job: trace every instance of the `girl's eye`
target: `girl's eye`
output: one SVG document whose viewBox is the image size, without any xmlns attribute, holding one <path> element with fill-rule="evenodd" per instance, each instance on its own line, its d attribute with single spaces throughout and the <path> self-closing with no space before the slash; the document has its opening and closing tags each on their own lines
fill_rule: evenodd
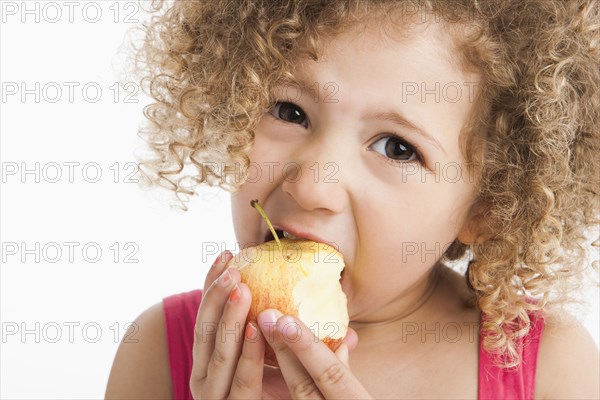
<svg viewBox="0 0 600 400">
<path fill-rule="evenodd" d="M 372 149 L 392 160 L 397 162 L 408 161 L 420 161 L 420 156 L 414 147 L 401 138 L 395 135 L 389 135 L 381 138 L 371 145 Z"/>
<path fill-rule="evenodd" d="M 275 118 L 283 120 L 287 122 L 303 125 L 306 125 L 306 120 L 307 116 L 301 108 L 294 104 L 289 102 L 276 102 L 275 106 L 269 111 Z"/>
</svg>

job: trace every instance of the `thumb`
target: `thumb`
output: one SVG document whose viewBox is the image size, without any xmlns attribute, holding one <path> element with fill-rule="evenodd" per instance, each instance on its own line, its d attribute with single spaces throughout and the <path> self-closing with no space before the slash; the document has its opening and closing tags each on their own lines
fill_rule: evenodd
<svg viewBox="0 0 600 400">
<path fill-rule="evenodd" d="M 350 368 L 349 361 L 349 351 L 348 347 L 345 342 L 342 342 L 335 352 L 335 354 L 338 358 L 346 367 Z"/>
<path fill-rule="evenodd" d="M 351 352 L 357 347 L 358 343 L 358 336 L 355 330 L 351 328 L 348 328 L 348 330 L 345 337 L 344 336 L 343 342 L 347 345 L 348 349 L 348 352 Z"/>
</svg>

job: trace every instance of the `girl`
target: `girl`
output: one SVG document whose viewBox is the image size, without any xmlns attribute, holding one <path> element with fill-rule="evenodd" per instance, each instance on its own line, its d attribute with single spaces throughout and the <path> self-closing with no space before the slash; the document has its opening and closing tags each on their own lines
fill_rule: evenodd
<svg viewBox="0 0 600 400">
<path fill-rule="evenodd" d="M 226 269 L 232 253 L 221 253 L 211 268 L 202 289 L 169 297 L 137 317 L 139 343 L 121 343 L 106 390 L 108 398 L 562 398 L 598 398 L 598 350 L 585 328 L 567 321 L 560 309 L 586 269 L 585 230 L 598 224 L 600 117 L 598 69 L 600 16 L 594 0 L 445 0 L 441 1 L 293 0 L 272 2 L 265 0 L 176 1 L 149 25 L 142 53 L 148 69 L 149 92 L 155 100 L 145 113 L 152 123 L 145 136 L 159 157 L 141 164 L 144 172 L 179 195 L 194 194 L 194 183 L 217 184 L 230 192 L 236 237 L 242 249 L 266 241 L 268 229 L 249 202 L 258 198 L 277 229 L 296 236 L 334 244 L 343 255 L 346 265 L 341 282 L 348 299 L 350 330 L 335 353 L 318 341 L 303 323 L 272 309 L 261 312 L 257 324 L 245 323 L 252 296 L 236 269 Z M 280 369 L 263 366 L 265 345 L 274 348 Z M 461 274 L 449 268 L 451 261 L 469 258 L 467 271 Z M 291 322 L 300 327 L 296 335 L 283 334 Z"/>
</svg>

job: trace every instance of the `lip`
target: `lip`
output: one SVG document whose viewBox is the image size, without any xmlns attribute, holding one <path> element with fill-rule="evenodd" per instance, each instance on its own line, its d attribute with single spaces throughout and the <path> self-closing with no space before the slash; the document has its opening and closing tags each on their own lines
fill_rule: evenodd
<svg viewBox="0 0 600 400">
<path fill-rule="evenodd" d="M 305 239 L 326 244 L 330 244 L 335 242 L 329 241 L 311 232 L 287 225 L 275 223 L 272 224 L 275 230 L 282 230 L 287 232 L 298 238 Z M 264 233 L 263 238 L 264 239 L 269 231 L 267 227 L 267 231 Z"/>
<path fill-rule="evenodd" d="M 346 291 L 344 290 L 345 286 L 344 283 L 346 279 L 344 273 L 345 269 L 344 269 L 341 274 L 339 281 L 342 288 L 342 292 L 343 290 L 346 294 Z"/>
</svg>

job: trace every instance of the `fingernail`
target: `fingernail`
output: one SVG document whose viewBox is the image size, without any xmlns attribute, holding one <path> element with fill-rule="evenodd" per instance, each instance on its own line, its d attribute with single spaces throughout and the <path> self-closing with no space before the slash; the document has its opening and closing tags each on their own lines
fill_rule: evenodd
<svg viewBox="0 0 600 400">
<path fill-rule="evenodd" d="M 287 316 L 284 317 L 279 319 L 279 322 L 277 326 L 277 329 L 284 334 L 289 330 L 296 332 L 297 332 L 301 329 L 300 328 L 297 323 L 292 316 L 285 315 Z"/>
<path fill-rule="evenodd" d="M 251 322 L 248 322 L 246 328 L 245 336 L 247 340 L 255 340 L 257 337 L 258 330 L 256 326 Z"/>
<path fill-rule="evenodd" d="M 229 285 L 232 279 L 229 269 L 228 269 L 218 278 L 218 282 L 221 287 L 225 287 Z"/>
<path fill-rule="evenodd" d="M 232 303 L 236 303 L 240 300 L 241 296 L 240 290 L 238 285 L 236 284 L 232 290 L 229 296 L 229 302 Z"/>
<path fill-rule="evenodd" d="M 286 315 L 278 320 L 277 329 L 280 333 L 282 337 L 285 341 L 296 342 L 298 341 L 301 334 L 301 328 L 292 316 Z"/>
<path fill-rule="evenodd" d="M 212 265 L 214 266 L 218 264 L 219 262 L 223 262 L 227 260 L 230 254 L 231 256 L 232 254 L 229 250 L 225 250 L 219 254 L 215 260 Z"/>
<path fill-rule="evenodd" d="M 267 328 L 271 327 L 275 325 L 277 321 L 283 314 L 277 310 L 272 309 L 263 312 L 259 314 L 258 319 L 258 323 L 262 325 Z"/>
</svg>

